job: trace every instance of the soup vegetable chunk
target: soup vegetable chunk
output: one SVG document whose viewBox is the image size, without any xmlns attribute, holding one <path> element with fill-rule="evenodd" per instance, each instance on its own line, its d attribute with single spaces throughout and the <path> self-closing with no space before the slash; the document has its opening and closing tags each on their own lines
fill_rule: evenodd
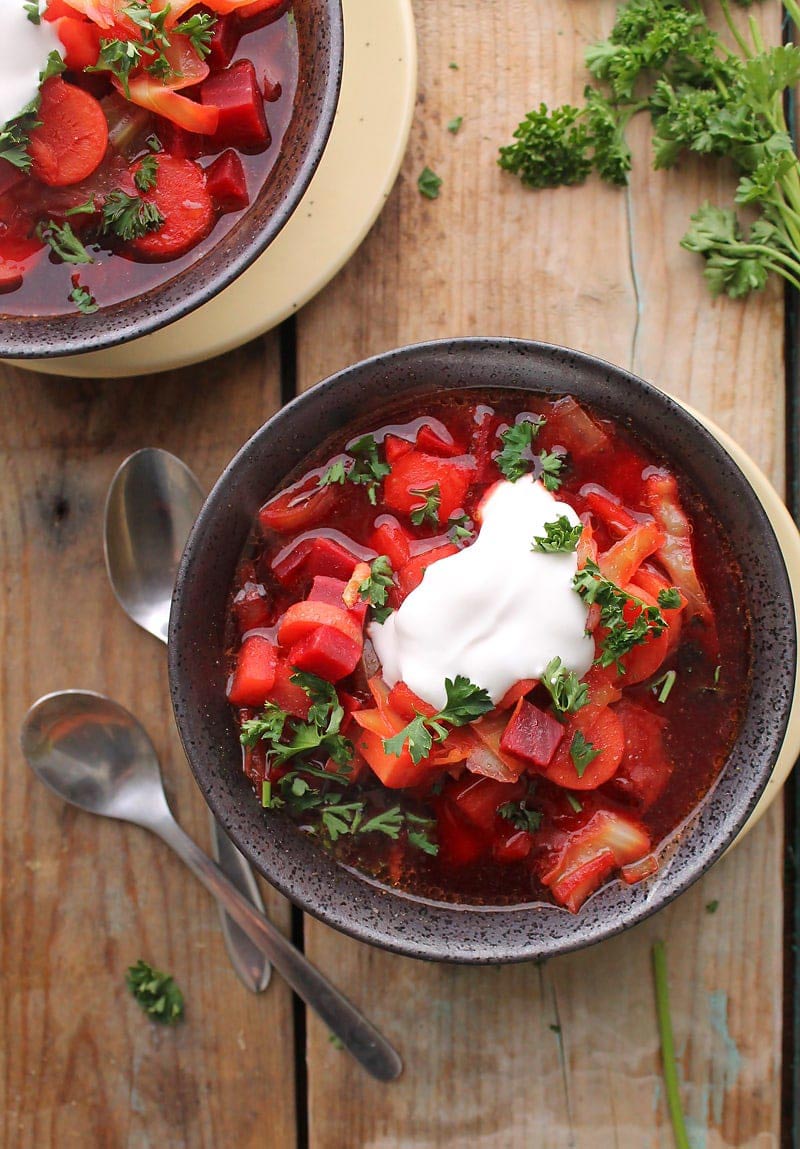
<svg viewBox="0 0 800 1149">
<path fill-rule="evenodd" d="M 229 698 L 239 725 L 246 772 L 265 809 L 286 814 L 344 863 L 407 893 L 437 900 L 498 905 L 547 900 L 576 913 L 591 894 L 615 876 L 631 884 L 657 873 L 664 844 L 691 815 L 722 769 L 738 728 L 748 674 L 749 629 L 737 567 L 717 524 L 682 476 L 629 432 L 571 398 L 500 392 L 430 397 L 388 412 L 381 425 L 359 428 L 325 448 L 316 464 L 262 506 L 237 572 L 228 611 Z"/>
<path fill-rule="evenodd" d="M 259 192 L 276 157 L 291 114 L 297 74 L 297 52 L 289 0 L 75 0 L 0 0 L 0 314 L 29 315 L 89 314 L 150 289 L 198 259 L 229 230 Z"/>
</svg>

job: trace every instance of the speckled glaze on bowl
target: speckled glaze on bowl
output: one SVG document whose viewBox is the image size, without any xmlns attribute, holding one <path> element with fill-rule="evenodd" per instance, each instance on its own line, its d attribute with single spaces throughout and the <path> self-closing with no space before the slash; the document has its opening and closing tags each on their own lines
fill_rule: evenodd
<svg viewBox="0 0 800 1149">
<path fill-rule="evenodd" d="M 278 157 L 256 201 L 230 231 L 198 261 L 173 277 L 165 263 L 165 282 L 150 291 L 87 316 L 77 313 L 56 317 L 22 317 L 3 315 L 0 295 L 0 358 L 47 358 L 104 349 L 150 333 L 190 313 L 229 285 L 265 250 L 287 222 L 302 197 L 319 163 L 331 131 L 339 95 L 343 58 L 343 20 L 341 0 L 296 0 L 294 8 L 299 54 L 298 85 L 291 119 Z"/>
<path fill-rule="evenodd" d="M 740 831 L 768 780 L 786 729 L 794 688 L 796 653 L 795 617 L 789 582 L 780 549 L 762 506 L 741 471 L 710 433 L 666 395 L 621 369 L 571 350 L 526 341 L 473 339 L 434 342 L 405 348 L 362 362 L 330 378 L 284 408 L 247 442 L 214 487 L 189 538 L 176 585 L 169 639 L 169 671 L 174 710 L 188 759 L 205 799 L 237 845 L 268 880 L 305 910 L 356 938 L 415 957 L 461 962 L 508 962 L 554 955 L 600 941 L 642 920 L 681 893 L 717 859 Z M 240 749 L 226 698 L 222 645 L 226 602 L 235 567 L 257 509 L 288 472 L 329 435 L 403 395 L 500 386 L 543 393 L 570 393 L 611 415 L 677 463 L 706 500 L 732 542 L 741 563 L 752 622 L 752 686 L 741 731 L 719 781 L 652 879 L 631 887 L 615 881 L 595 894 L 576 915 L 546 904 L 495 908 L 430 903 L 378 886 L 339 865 L 281 815 L 265 815 L 240 769 Z"/>
</svg>

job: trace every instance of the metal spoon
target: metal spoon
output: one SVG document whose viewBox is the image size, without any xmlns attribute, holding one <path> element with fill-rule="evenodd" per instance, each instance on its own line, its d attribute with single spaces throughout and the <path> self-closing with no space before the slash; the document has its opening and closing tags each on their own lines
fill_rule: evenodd
<svg viewBox="0 0 800 1149">
<path fill-rule="evenodd" d="M 162 449 L 146 448 L 131 455 L 121 464 L 112 481 L 106 500 L 104 533 L 106 568 L 117 600 L 131 619 L 166 644 L 174 583 L 185 542 L 205 498 L 195 475 L 179 458 Z M 229 957 L 241 981 L 253 992 L 262 992 L 269 983 L 271 970 L 262 953 L 220 907 L 222 930 Z M 222 870 L 261 913 L 265 912 L 263 902 L 251 867 L 210 814 L 212 853 Z"/>
<path fill-rule="evenodd" d="M 381 1081 L 391 1081 L 402 1073 L 402 1062 L 396 1051 L 342 994 L 267 920 L 261 915 L 177 824 L 166 801 L 156 753 L 144 729 L 125 708 L 102 695 L 80 691 L 66 691 L 44 696 L 31 707 L 24 720 L 21 733 L 21 748 L 31 768 L 46 786 L 63 799 L 89 812 L 132 822 L 154 832 L 169 844 L 287 981 L 293 990 L 308 1004 L 368 1072 Z"/>
</svg>

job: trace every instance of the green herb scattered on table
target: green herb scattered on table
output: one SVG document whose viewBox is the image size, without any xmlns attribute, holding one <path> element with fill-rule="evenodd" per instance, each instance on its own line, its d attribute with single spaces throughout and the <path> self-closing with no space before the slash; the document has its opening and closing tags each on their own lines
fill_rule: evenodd
<svg viewBox="0 0 800 1149">
<path fill-rule="evenodd" d="M 418 191 L 425 197 L 432 200 L 438 198 L 443 181 L 430 167 L 426 166 L 420 174 L 418 178 Z"/>
<path fill-rule="evenodd" d="M 463 123 L 463 116 L 456 116 L 447 123 L 447 130 L 452 134 L 457 134 L 459 131 Z"/>
<path fill-rule="evenodd" d="M 142 958 L 126 972 L 126 984 L 142 1009 L 154 1020 L 164 1024 L 175 1024 L 183 1017 L 184 1009 L 183 995 L 171 975 L 156 970 Z"/>
<path fill-rule="evenodd" d="M 500 149 L 499 164 L 532 189 L 582 183 L 594 168 L 605 181 L 625 186 L 632 161 L 625 133 L 633 115 L 648 113 L 653 125 L 654 168 L 671 168 L 688 152 L 730 159 L 740 176 L 733 207 L 701 204 L 681 242 L 683 247 L 704 257 L 706 279 L 711 293 L 740 297 L 763 287 L 773 272 L 800 288 L 800 167 L 784 113 L 784 96 L 800 82 L 800 49 L 792 44 L 766 48 L 755 16 L 749 14 L 747 31 L 741 31 L 734 21 L 728 0 L 718 0 L 735 50 L 711 26 L 702 9 L 676 0 L 633 0 L 619 8 L 610 37 L 586 50 L 586 65 L 595 83 L 586 87 L 582 106 L 565 105 L 550 109 L 544 103 L 529 113 L 514 132 L 515 142 Z M 800 25 L 798 0 L 786 0 L 785 7 L 795 26 Z M 758 213 L 754 221 L 745 225 L 735 210 L 741 205 Z"/>
</svg>

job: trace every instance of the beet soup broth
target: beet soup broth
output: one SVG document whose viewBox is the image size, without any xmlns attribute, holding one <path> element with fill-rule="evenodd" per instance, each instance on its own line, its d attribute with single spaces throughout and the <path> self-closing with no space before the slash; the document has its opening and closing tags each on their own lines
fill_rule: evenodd
<svg viewBox="0 0 800 1149">
<path fill-rule="evenodd" d="M 494 905 L 552 901 L 574 912 L 608 880 L 642 881 L 657 872 L 661 847 L 690 817 L 720 774 L 738 731 L 748 686 L 750 634 L 740 572 L 717 523 L 680 473 L 627 430 L 567 396 L 556 399 L 500 390 L 417 398 L 330 440 L 260 511 L 238 568 L 228 613 L 229 697 L 242 737 L 245 770 L 268 818 L 287 815 L 342 862 L 382 883 L 431 900 Z"/>
</svg>

